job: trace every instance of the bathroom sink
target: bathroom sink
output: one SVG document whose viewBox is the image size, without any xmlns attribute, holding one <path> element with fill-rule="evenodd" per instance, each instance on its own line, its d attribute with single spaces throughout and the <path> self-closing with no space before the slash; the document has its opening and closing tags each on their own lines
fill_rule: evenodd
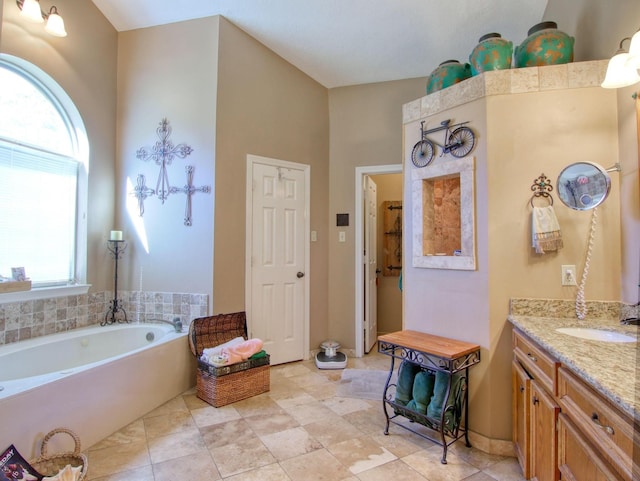
<svg viewBox="0 0 640 481">
<path fill-rule="evenodd" d="M 619 343 L 634 342 L 638 341 L 635 337 L 616 332 L 598 329 L 590 328 L 566 327 L 568 328 L 560 328 L 556 329 L 557 332 L 568 335 L 584 339 L 598 341 Z"/>
</svg>

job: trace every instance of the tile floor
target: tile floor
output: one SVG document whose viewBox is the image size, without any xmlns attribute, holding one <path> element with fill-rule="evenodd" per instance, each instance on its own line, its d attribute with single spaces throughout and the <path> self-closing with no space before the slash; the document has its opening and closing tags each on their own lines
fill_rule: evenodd
<svg viewBox="0 0 640 481">
<path fill-rule="evenodd" d="M 396 481 L 520 481 L 524 479 L 515 458 L 488 455 L 473 448 L 466 448 L 462 439 L 449 447 L 446 466 L 440 463 L 442 447 L 393 425 L 388 436 L 383 435 L 384 419 L 381 402 L 335 396 L 342 370 L 318 370 L 312 360 L 271 367 L 271 391 L 230 405 L 214 408 L 196 397 L 193 389 L 173 399 L 90 448 L 87 453 L 89 465 L 88 479 L 95 481 L 166 481 L 189 480 L 274 481 L 314 481 L 327 480 L 372 481 L 392 479 Z M 375 352 L 359 359 L 349 359 L 348 367 L 360 369 L 388 369 L 389 358 Z"/>
</svg>

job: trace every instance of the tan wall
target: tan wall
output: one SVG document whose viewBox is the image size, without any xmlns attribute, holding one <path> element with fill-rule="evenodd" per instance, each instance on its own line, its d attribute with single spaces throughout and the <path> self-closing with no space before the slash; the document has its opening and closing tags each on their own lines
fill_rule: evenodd
<svg viewBox="0 0 640 481">
<path fill-rule="evenodd" d="M 121 264 L 123 289 L 154 291 L 211 293 L 213 289 L 211 270 L 213 263 L 213 222 L 216 121 L 218 16 L 125 32 L 119 34 L 118 65 L 118 165 L 117 188 L 118 208 L 117 224 L 129 242 L 128 250 Z M 192 164 L 195 168 L 193 183 L 196 188 L 205 185 L 212 187 L 212 193 L 195 193 L 192 198 L 192 226 L 184 226 L 186 195 L 182 193 L 170 194 L 163 204 L 156 195 L 144 200 L 144 215 L 140 217 L 137 203 L 132 194 L 138 174 L 145 175 L 147 187 L 155 189 L 161 167 L 152 160 L 146 161 L 136 158 L 136 151 L 142 147 L 150 149 L 159 140 L 156 131 L 162 118 L 168 119 L 172 131 L 169 137 L 174 146 L 183 143 L 193 148 L 193 153 L 183 159 L 175 157 L 166 168 L 172 186 L 183 187 L 187 182 L 185 167 Z"/>
<path fill-rule="evenodd" d="M 88 187 L 89 194 L 87 220 L 88 232 L 87 246 L 88 250 L 87 280 L 92 286 L 92 290 L 103 290 L 111 288 L 113 263 L 106 253 L 106 240 L 114 222 L 115 202 L 114 194 L 116 129 L 116 79 L 117 33 L 92 2 L 79 2 L 71 0 L 58 0 L 55 5 L 63 16 L 68 34 L 67 38 L 57 38 L 45 33 L 43 25 L 26 22 L 19 18 L 19 10 L 14 0 L 5 0 L 3 4 L 2 27 L 0 41 L 0 51 L 23 59 L 39 67 L 55 80 L 66 92 L 78 108 L 87 131 L 90 151 Z"/>
<path fill-rule="evenodd" d="M 311 229 L 318 232 L 318 241 L 311 244 L 310 275 L 310 347 L 314 348 L 327 337 L 327 287 L 328 283 L 327 252 L 327 240 L 329 129 L 328 92 L 325 88 L 223 18 L 220 23 L 220 39 L 217 117 L 215 239 L 214 287 L 213 312 L 228 312 L 245 309 L 245 203 L 246 155 L 251 154 L 311 165 L 311 206 L 310 219 Z"/>
<path fill-rule="evenodd" d="M 328 239 L 329 245 L 329 335 L 339 341 L 344 348 L 355 348 L 355 275 L 354 270 L 355 258 L 355 167 L 400 164 L 402 160 L 402 104 L 424 95 L 426 78 L 406 80 L 331 89 L 329 93 L 331 142 L 330 149 L 331 153 Z M 339 243 L 336 222 L 336 213 L 349 213 L 350 226 L 339 228 L 346 232 L 346 243 Z"/>
<path fill-rule="evenodd" d="M 399 276 L 384 276 L 384 243 L 385 239 L 384 213 L 383 202 L 388 201 L 402 201 L 403 195 L 402 191 L 403 185 L 401 173 L 396 174 L 372 175 L 371 179 L 377 184 L 377 202 L 378 206 L 377 221 L 377 249 L 378 269 L 383 271 L 378 275 L 377 298 L 377 329 L 379 334 L 394 332 L 402 329 L 402 294 L 398 287 Z M 402 219 L 402 211 L 399 215 Z"/>
<path fill-rule="evenodd" d="M 482 346 L 482 361 L 471 373 L 470 429 L 493 439 L 511 439 L 510 390 L 511 329 L 506 320 L 510 297 L 525 297 L 575 299 L 576 289 L 560 286 L 560 265 L 575 264 L 581 274 L 591 213 L 573 211 L 563 206 L 557 197 L 554 205 L 562 230 L 565 247 L 557 253 L 536 255 L 531 247 L 530 214 L 531 183 L 544 172 L 554 184 L 562 167 L 579 160 L 599 161 L 615 157 L 617 138 L 616 93 L 598 88 L 590 88 L 493 97 L 463 105 L 430 117 L 429 124 L 434 125 L 447 117 L 459 121 L 468 120 L 477 135 L 476 159 L 475 210 L 477 254 L 477 271 L 469 271 L 405 268 L 405 327 L 477 343 Z M 618 300 L 620 291 L 620 210 L 618 182 L 614 178 L 612 195 L 599 210 L 599 223 L 586 292 L 587 299 Z M 406 125 L 405 149 L 409 152 L 419 137 L 419 121 Z M 405 251 L 411 249 L 410 225 L 405 228 Z M 405 192 L 406 214 L 410 218 L 410 197 Z"/>
</svg>

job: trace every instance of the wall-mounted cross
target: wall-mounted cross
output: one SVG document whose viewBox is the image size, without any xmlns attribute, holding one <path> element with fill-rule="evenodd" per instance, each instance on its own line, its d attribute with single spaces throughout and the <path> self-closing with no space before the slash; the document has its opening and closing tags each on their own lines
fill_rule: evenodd
<svg viewBox="0 0 640 481">
<path fill-rule="evenodd" d="M 171 191 L 167 170 L 167 165 L 171 164 L 172 160 L 176 157 L 184 159 L 194 151 L 191 147 L 183 143 L 174 146 L 171 140 L 169 140 L 172 130 L 167 119 L 165 118 L 160 122 L 156 132 L 160 140 L 155 143 L 150 149 L 143 147 L 136 152 L 136 157 L 144 161 L 153 160 L 156 164 L 160 166 L 160 170 L 155 191 L 156 194 L 163 204 Z"/>
<path fill-rule="evenodd" d="M 150 188 L 146 186 L 146 177 L 142 174 L 138 174 L 137 179 L 137 184 L 132 195 L 137 198 L 138 202 L 139 212 L 139 216 L 142 217 L 144 213 L 144 200 L 149 197 L 155 195 L 155 190 Z"/>
<path fill-rule="evenodd" d="M 210 186 L 195 187 L 193 184 L 194 166 L 189 165 L 185 168 L 187 175 L 187 183 L 183 188 L 174 187 L 170 187 L 170 193 L 184 192 L 187 196 L 185 209 L 184 224 L 186 226 L 192 226 L 192 196 L 197 192 L 209 193 L 211 190 Z"/>
</svg>

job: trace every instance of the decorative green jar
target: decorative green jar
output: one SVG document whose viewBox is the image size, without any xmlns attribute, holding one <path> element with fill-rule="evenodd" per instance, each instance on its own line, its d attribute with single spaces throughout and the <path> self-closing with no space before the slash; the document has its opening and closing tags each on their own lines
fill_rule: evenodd
<svg viewBox="0 0 640 481">
<path fill-rule="evenodd" d="M 515 64 L 516 68 L 563 64 L 569 63 L 573 61 L 573 56 L 574 38 L 558 30 L 556 22 L 548 21 L 535 25 L 529 29 L 528 36 L 520 45 L 515 48 Z"/>
<path fill-rule="evenodd" d="M 469 57 L 469 61 L 471 66 L 471 72 L 473 76 L 483 72 L 493 70 L 510 69 L 512 64 L 513 48 L 512 42 L 502 38 L 499 33 L 488 33 L 480 38 L 478 44 L 473 50 Z"/>
<path fill-rule="evenodd" d="M 426 93 L 430 94 L 442 89 L 444 89 L 461 81 L 471 77 L 471 68 L 468 63 L 462 64 L 456 60 L 448 60 L 443 62 L 430 74 L 427 80 Z"/>
</svg>

